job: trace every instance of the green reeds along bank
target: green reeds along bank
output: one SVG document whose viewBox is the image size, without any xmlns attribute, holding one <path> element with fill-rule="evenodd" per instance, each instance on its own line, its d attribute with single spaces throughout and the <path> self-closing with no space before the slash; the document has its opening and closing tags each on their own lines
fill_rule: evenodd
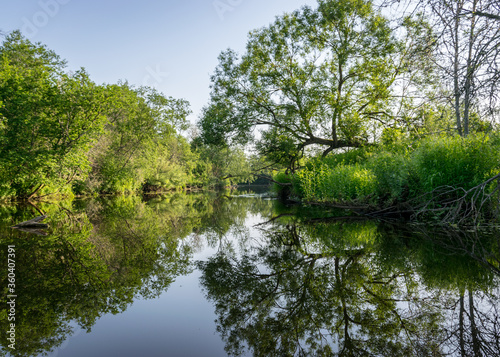
<svg viewBox="0 0 500 357">
<path fill-rule="evenodd" d="M 357 150 L 324 158 L 313 158 L 306 164 L 305 168 L 297 173 L 292 180 L 294 192 L 304 201 L 315 202 L 375 204 L 379 206 L 385 206 L 416 199 L 422 195 L 444 186 L 467 190 L 478 185 L 500 172 L 500 139 L 498 135 L 477 134 L 464 138 L 456 136 L 437 136 L 394 146 L 380 146 L 367 150 Z M 487 189 L 492 190 L 494 185 Z"/>
<path fill-rule="evenodd" d="M 500 141 L 497 135 L 476 134 L 463 138 L 457 136 L 451 137 L 430 138 L 423 141 L 411 157 L 411 164 L 413 168 L 414 180 L 416 193 L 422 193 L 429 192 L 441 186 L 461 187 L 467 190 L 477 185 L 500 172 Z"/>
<path fill-rule="evenodd" d="M 351 201 L 368 201 L 373 198 L 373 194 L 376 190 L 377 183 L 375 173 L 359 164 L 347 165 L 341 164 L 332 169 L 326 165 L 322 165 L 316 166 L 314 170 L 305 170 L 301 171 L 296 175 L 300 185 L 299 191 L 304 200 L 316 202 L 334 202 L 338 201 L 342 202 Z"/>
</svg>

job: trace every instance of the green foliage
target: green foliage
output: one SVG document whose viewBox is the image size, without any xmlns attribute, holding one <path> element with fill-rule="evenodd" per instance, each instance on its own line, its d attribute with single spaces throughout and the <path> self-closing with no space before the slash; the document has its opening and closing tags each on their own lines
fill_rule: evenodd
<svg viewBox="0 0 500 357">
<path fill-rule="evenodd" d="M 462 138 L 457 136 L 453 137 L 439 137 L 429 138 L 423 141 L 412 157 L 411 162 L 416 186 L 415 191 L 422 193 L 429 192 L 440 186 L 447 186 L 460 187 L 466 189 L 473 187 L 500 172 L 500 144 L 498 140 L 483 134 L 478 134 Z"/>
<path fill-rule="evenodd" d="M 5 183 L 2 195 L 11 193 L 23 197 L 30 197 L 38 194 L 43 188 L 50 187 L 61 190 L 77 177 L 85 178 L 90 168 L 86 153 L 92 142 L 102 130 L 105 120 L 103 105 L 104 100 L 103 89 L 92 82 L 83 69 L 69 75 L 63 72 L 65 63 L 56 54 L 39 44 L 33 44 L 16 31 L 7 36 L 0 49 L 0 117 L 0 180 Z"/>
<path fill-rule="evenodd" d="M 212 167 L 199 170 L 204 164 L 179 132 L 188 128 L 189 103 L 184 100 L 168 97 L 149 87 L 132 88 L 128 83 L 97 86 L 83 69 L 70 74 L 65 73 L 65 63 L 52 51 L 40 44 L 33 44 L 17 31 L 7 36 L 0 49 L 0 199 L 15 196 L 26 198 L 54 195 L 65 196 L 106 193 L 131 193 L 144 189 L 157 191 L 180 188 L 190 185 L 202 185 L 213 179 Z M 224 164 L 228 171 L 241 164 L 242 156 L 236 151 L 230 150 L 233 154 L 228 162 Z"/>
<path fill-rule="evenodd" d="M 497 135 L 476 134 L 465 137 L 432 136 L 409 144 L 408 140 L 394 142 L 388 139 L 385 145 L 372 150 L 358 150 L 322 158 L 314 158 L 308 161 L 304 169 L 297 173 L 293 182 L 295 192 L 306 201 L 327 202 L 336 202 L 353 201 L 386 205 L 416 198 L 439 187 L 461 188 L 467 190 L 478 185 L 500 172 L 500 141 Z"/>
<path fill-rule="evenodd" d="M 204 143 L 223 144 L 257 142 L 257 148 L 261 154 L 293 170 L 296 162 L 304 153 L 305 148 L 315 145 L 328 152 L 336 148 L 359 147 L 368 142 L 371 128 L 376 127 L 377 120 L 386 116 L 393 84 L 399 70 L 395 56 L 398 43 L 387 20 L 373 7 L 371 2 L 362 0 L 320 1 L 317 10 L 307 7 L 279 17 L 269 26 L 250 32 L 245 53 L 240 57 L 231 49 L 220 54 L 218 66 L 212 78 L 212 90 L 210 103 L 200 118 L 199 126 Z M 255 137 L 256 127 L 262 128 L 261 135 Z"/>
<path fill-rule="evenodd" d="M 219 103 L 213 103 L 203 108 L 200 121 L 199 121 L 198 125 L 202 133 L 201 140 L 203 144 L 210 146 L 229 146 L 243 142 L 248 142 L 251 138 L 251 126 L 247 122 L 240 120 L 236 120 L 231 111 L 231 107 L 226 104 L 229 104 L 223 101 Z"/>
<path fill-rule="evenodd" d="M 403 129 L 399 128 L 384 128 L 380 139 L 380 143 L 385 146 L 388 147 L 393 147 L 398 145 L 401 143 L 406 141 L 407 137 L 406 133 Z"/>
<path fill-rule="evenodd" d="M 279 171 L 271 177 L 274 181 L 271 187 L 272 192 L 276 193 L 280 197 L 286 197 L 290 196 L 291 192 L 289 185 L 294 184 L 294 190 L 296 191 L 300 190 L 300 182 L 296 179 L 295 175 L 290 174 L 284 171 Z"/>
<path fill-rule="evenodd" d="M 357 148 L 340 153 L 332 154 L 325 157 L 314 157 L 307 161 L 306 166 L 307 168 L 311 169 L 318 165 L 322 164 L 326 165 L 331 169 L 333 169 L 339 165 L 351 165 L 362 162 L 370 155 L 370 148 Z"/>
<path fill-rule="evenodd" d="M 278 172 L 277 174 L 273 176 L 273 180 L 277 181 L 277 182 L 286 184 L 287 183 L 291 183 L 292 181 L 292 176 L 284 172 Z"/>
<path fill-rule="evenodd" d="M 346 165 L 340 164 L 331 170 L 327 165 L 322 165 L 312 170 L 303 170 L 296 174 L 297 178 L 300 183 L 300 187 L 299 191 L 306 201 L 329 202 L 333 201 L 342 202 L 361 200 L 369 200 L 373 195 L 376 189 L 376 177 L 373 172 L 357 164 L 351 165 Z"/>
<path fill-rule="evenodd" d="M 263 132 L 261 139 L 256 144 L 256 148 L 259 155 L 269 161 L 287 168 L 291 171 L 294 171 L 299 161 L 303 155 L 303 153 L 296 149 L 299 146 L 298 141 L 294 138 L 281 131 L 271 129 L 271 130 Z"/>
<path fill-rule="evenodd" d="M 365 165 L 376 177 L 376 192 L 378 199 L 390 204 L 395 201 L 404 199 L 404 192 L 408 185 L 409 173 L 409 163 L 407 157 L 401 154 L 388 151 L 381 151 L 374 154 L 367 159 Z"/>
<path fill-rule="evenodd" d="M 88 179 L 80 184 L 79 190 L 83 193 L 99 192 L 122 193 L 136 192 L 146 186 L 153 190 L 168 190 L 182 187 L 191 182 L 192 161 L 196 160 L 184 138 L 176 134 L 176 130 L 185 129 L 186 117 L 190 113 L 188 102 L 164 96 L 153 89 L 144 87 L 134 89 L 126 83 L 106 86 L 106 96 L 109 103 L 107 108 L 108 122 L 103 133 L 88 154 L 93 169 Z"/>
<path fill-rule="evenodd" d="M 254 178 L 252 174 L 252 167 L 244 151 L 238 147 L 233 148 L 209 145 L 201 145 L 196 148 L 196 151 L 199 156 L 199 162 L 196 167 L 195 171 L 199 175 L 199 179 L 205 178 L 201 183 L 205 186 L 229 186 L 234 184 L 252 181 Z"/>
<path fill-rule="evenodd" d="M 148 149 L 142 157 L 140 166 L 146 171 L 145 181 L 148 184 L 170 190 L 184 187 L 189 184 L 193 184 L 195 179 L 193 172 L 198 158 L 196 154 L 192 152 L 190 146 L 182 136 L 173 135 L 165 139 L 155 142 L 151 142 Z"/>
</svg>

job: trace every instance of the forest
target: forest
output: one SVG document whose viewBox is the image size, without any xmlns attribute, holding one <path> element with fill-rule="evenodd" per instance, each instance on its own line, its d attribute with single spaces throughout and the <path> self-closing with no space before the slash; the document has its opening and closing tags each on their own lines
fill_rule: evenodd
<svg viewBox="0 0 500 357">
<path fill-rule="evenodd" d="M 226 178 L 228 172 L 247 162 L 242 150 L 235 149 L 215 150 L 208 146 L 192 146 L 181 133 L 189 128 L 186 117 L 191 113 L 188 101 L 167 96 L 150 87 L 135 87 L 126 82 L 101 85 L 94 83 L 84 68 L 75 72 L 65 71 L 66 62 L 44 45 L 30 42 L 18 30 L 7 35 L 0 49 L 0 199 L 31 199 L 73 197 L 77 195 L 92 195 L 167 190 L 195 187 L 207 187 L 237 182 L 237 178 Z"/>
<path fill-rule="evenodd" d="M 500 4 L 495 0 L 431 0 L 417 1 L 319 0 L 315 8 L 305 6 L 293 12 L 277 16 L 270 25 L 250 31 L 243 54 L 230 49 L 223 51 L 211 78 L 210 97 L 195 126 L 187 121 L 191 111 L 187 100 L 169 97 L 151 87 L 136 87 L 128 83 L 96 84 L 85 70 L 67 71 L 65 61 L 43 44 L 30 42 L 19 30 L 6 35 L 0 49 L 0 199 L 36 199 L 124 193 L 155 192 L 229 186 L 265 177 L 274 182 L 277 190 L 287 198 L 305 203 L 346 207 L 379 217 L 397 216 L 428 217 L 455 224 L 499 220 L 500 174 L 499 90 L 500 78 Z"/>
</svg>

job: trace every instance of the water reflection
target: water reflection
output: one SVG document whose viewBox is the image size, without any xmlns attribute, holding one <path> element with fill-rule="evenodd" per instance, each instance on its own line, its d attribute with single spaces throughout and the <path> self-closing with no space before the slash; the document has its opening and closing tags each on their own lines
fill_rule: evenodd
<svg viewBox="0 0 500 357">
<path fill-rule="evenodd" d="M 159 198 L 128 197 L 39 205 L 36 213 L 33 207 L 0 207 L 1 266 L 7 266 L 5 253 L 9 244 L 16 246 L 16 349 L 11 356 L 37 356 L 53 351 L 74 333 L 75 326 L 89 332 L 103 315 L 124 313 L 136 299 L 152 299 L 167 293 L 175 279 L 199 268 L 205 297 L 214 303 L 217 333 L 214 338 L 223 339 L 228 355 L 282 356 L 500 356 L 499 278 L 500 274 L 500 237 L 497 232 L 466 232 L 417 226 L 386 224 L 350 217 L 338 218 L 343 213 L 286 205 L 265 198 L 240 197 L 228 193 L 219 195 L 201 194 L 193 195 L 175 194 Z M 48 214 L 50 228 L 46 237 L 10 230 L 9 226 L 37 215 L 41 212 Z M 8 325 L 6 303 L 0 307 L 0 330 L 6 331 Z M 0 334 L 0 342 L 5 352 L 8 343 L 6 334 Z M 6 275 L 0 274 L 2 291 L 7 291 Z"/>
<path fill-rule="evenodd" d="M 417 233 L 404 227 L 382 226 L 370 221 L 360 222 L 335 221 L 328 223 L 273 222 L 262 230 L 261 244 L 245 250 L 239 255 L 219 254 L 198 265 L 203 272 L 202 284 L 206 289 L 208 298 L 215 303 L 218 329 L 226 344 L 226 351 L 231 355 L 242 355 L 248 347 L 256 356 L 500 356 L 499 339 L 500 335 L 498 313 L 498 260 L 491 259 L 498 250 L 498 240 L 493 237 L 469 237 L 471 245 L 458 245 L 451 236 L 419 228 Z M 467 236 L 464 232 L 457 234 L 464 243 Z M 491 269 L 483 270 L 486 260 Z M 476 254 L 488 253 L 487 258 Z M 477 249 L 480 240 L 482 250 Z"/>
<path fill-rule="evenodd" d="M 203 213 L 205 200 L 188 199 L 184 196 L 172 196 L 167 200 L 147 203 L 136 197 L 123 197 L 112 200 L 76 202 L 74 207 L 47 205 L 40 208 L 49 212 L 51 230 L 49 236 L 41 238 L 37 236 L 11 231 L 7 227 L 3 227 L 2 252 L 6 252 L 6 245 L 14 244 L 16 248 L 16 291 L 17 297 L 16 326 L 16 351 L 9 351 L 15 356 L 34 356 L 52 351 L 73 333 L 72 323 L 89 332 L 99 317 L 109 313 L 115 314 L 123 312 L 137 297 L 150 298 L 158 296 L 165 291 L 175 278 L 190 271 L 190 248 L 177 238 L 188 235 Z M 8 324 L 5 307 L 3 303 L 0 327 L 5 332 Z M 29 214 L 20 209 L 23 213 L 11 215 L 17 220 Z M 2 346 L 8 346 L 5 333 L 0 336 Z M 7 266 L 6 257 L 2 254 L 2 266 Z M 2 288 L 8 285 L 2 273 Z"/>
</svg>

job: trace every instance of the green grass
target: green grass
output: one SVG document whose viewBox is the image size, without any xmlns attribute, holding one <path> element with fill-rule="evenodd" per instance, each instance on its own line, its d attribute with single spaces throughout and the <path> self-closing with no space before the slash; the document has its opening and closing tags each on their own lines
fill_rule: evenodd
<svg viewBox="0 0 500 357">
<path fill-rule="evenodd" d="M 296 174 L 293 180 L 283 177 L 279 179 L 293 182 L 295 191 L 304 201 L 325 202 L 342 202 L 375 203 L 382 206 L 414 198 L 442 186 L 462 187 L 466 190 L 477 185 L 500 172 L 500 137 L 493 135 L 477 134 L 464 138 L 456 136 L 439 136 L 426 138 L 411 145 L 383 146 L 368 150 L 356 150 L 323 158 L 313 158 L 306 164 L 305 168 Z"/>
<path fill-rule="evenodd" d="M 358 164 L 350 165 L 339 164 L 333 169 L 326 165 L 318 166 L 313 170 L 305 170 L 301 171 L 296 175 L 297 180 L 300 184 L 300 193 L 306 201 L 326 202 L 335 201 L 347 202 L 345 201 L 368 200 L 372 196 L 376 188 L 376 178 L 373 172 Z"/>
</svg>

